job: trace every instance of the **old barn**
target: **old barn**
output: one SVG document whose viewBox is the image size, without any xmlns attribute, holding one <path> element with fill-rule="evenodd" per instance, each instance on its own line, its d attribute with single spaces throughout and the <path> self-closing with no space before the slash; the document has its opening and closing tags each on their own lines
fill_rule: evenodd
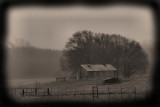
<svg viewBox="0 0 160 107">
<path fill-rule="evenodd" d="M 92 79 L 99 78 L 97 79 L 101 78 L 103 79 L 106 78 L 118 78 L 118 73 L 117 69 L 110 64 L 104 64 L 106 65 L 100 64 L 82 64 L 81 67 L 81 71 L 79 75 L 80 75 L 79 78 L 82 79 Z"/>
</svg>

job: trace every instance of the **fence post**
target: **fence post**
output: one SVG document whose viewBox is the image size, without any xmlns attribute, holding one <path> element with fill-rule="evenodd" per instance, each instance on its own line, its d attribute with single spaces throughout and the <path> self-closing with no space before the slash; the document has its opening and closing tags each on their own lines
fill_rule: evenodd
<svg viewBox="0 0 160 107">
<path fill-rule="evenodd" d="M 99 98 L 98 95 L 98 86 L 93 86 L 92 89 L 93 97 L 93 101 L 95 97 L 97 98 Z M 94 89 L 96 89 L 96 93 L 94 93 Z M 95 95 L 96 95 L 96 96 L 95 96 Z"/>
<path fill-rule="evenodd" d="M 136 87 L 134 88 L 135 90 L 134 89 L 135 96 L 135 101 L 136 99 Z"/>
<path fill-rule="evenodd" d="M 99 99 L 98 87 L 97 85 L 97 98 Z"/>
<path fill-rule="evenodd" d="M 94 99 L 94 87 L 92 87 L 92 91 L 93 101 Z"/>
<path fill-rule="evenodd" d="M 22 89 L 22 96 L 24 96 L 24 89 Z"/>
<path fill-rule="evenodd" d="M 35 94 L 37 97 L 37 88 L 35 88 Z"/>
<path fill-rule="evenodd" d="M 60 95 L 59 90 L 59 83 L 57 81 L 58 85 L 58 99 L 59 97 L 59 93 Z"/>
<path fill-rule="evenodd" d="M 47 95 L 50 95 L 49 90 L 49 88 L 47 88 Z"/>
<path fill-rule="evenodd" d="M 75 90 L 74 96 L 76 96 L 76 87 Z"/>
<path fill-rule="evenodd" d="M 108 86 L 108 90 L 109 100 L 110 102 L 110 91 Z"/>
<path fill-rule="evenodd" d="M 121 102 L 122 100 L 122 87 L 121 89 Z"/>
</svg>

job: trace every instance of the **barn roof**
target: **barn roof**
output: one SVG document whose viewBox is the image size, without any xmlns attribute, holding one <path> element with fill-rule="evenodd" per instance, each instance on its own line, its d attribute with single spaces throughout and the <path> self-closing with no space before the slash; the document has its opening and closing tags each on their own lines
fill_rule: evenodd
<svg viewBox="0 0 160 107">
<path fill-rule="evenodd" d="M 110 64 L 106 64 L 105 66 L 106 66 L 108 70 L 118 70 Z"/>
<path fill-rule="evenodd" d="M 110 64 L 102 65 L 104 64 L 82 64 L 81 67 L 87 71 L 105 71 L 118 70 Z"/>
</svg>

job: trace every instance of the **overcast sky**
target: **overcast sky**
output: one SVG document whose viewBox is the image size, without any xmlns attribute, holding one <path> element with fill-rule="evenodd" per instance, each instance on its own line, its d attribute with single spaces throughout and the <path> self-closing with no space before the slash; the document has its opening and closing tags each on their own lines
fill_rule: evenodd
<svg viewBox="0 0 160 107">
<path fill-rule="evenodd" d="M 83 30 L 90 30 L 96 33 L 120 34 L 126 37 L 139 41 L 140 43 L 145 42 L 149 44 L 152 43 L 154 34 L 153 20 L 152 11 L 148 8 L 137 7 L 131 6 L 121 6 L 117 6 L 101 7 L 86 7 L 82 6 L 62 7 L 56 7 L 52 8 L 42 7 L 38 7 L 12 8 L 8 13 L 9 16 L 8 21 L 8 36 L 7 41 L 14 43 L 16 40 L 21 39 L 28 41 L 31 45 L 42 48 L 56 49 L 60 50 L 64 49 L 66 43 L 73 33 Z"/>
</svg>

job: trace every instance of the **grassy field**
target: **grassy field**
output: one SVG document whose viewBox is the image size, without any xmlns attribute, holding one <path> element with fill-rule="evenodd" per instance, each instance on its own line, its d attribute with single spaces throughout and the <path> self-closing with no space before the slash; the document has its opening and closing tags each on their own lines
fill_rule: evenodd
<svg viewBox="0 0 160 107">
<path fill-rule="evenodd" d="M 18 88 L 13 88 L 12 87 L 10 92 L 12 97 L 17 100 L 21 99 L 21 101 L 37 101 L 41 100 L 46 101 L 44 100 L 51 101 L 62 101 L 60 100 L 67 101 L 90 101 L 94 100 L 99 101 L 127 101 L 135 99 L 142 99 L 146 97 L 148 95 L 152 88 L 151 81 L 148 77 L 132 77 L 128 79 L 122 79 L 120 84 L 116 84 L 104 85 L 101 84 L 101 80 L 90 80 L 76 81 L 60 82 L 56 82 L 38 83 L 25 85 Z M 33 91 L 29 93 L 22 96 L 22 90 L 26 88 L 33 88 Z M 38 89 L 38 95 L 35 95 L 34 93 L 34 89 Z M 91 88 L 94 86 L 98 86 L 98 91 Z M 49 95 L 46 95 L 47 91 L 48 88 L 49 92 Z"/>
</svg>

